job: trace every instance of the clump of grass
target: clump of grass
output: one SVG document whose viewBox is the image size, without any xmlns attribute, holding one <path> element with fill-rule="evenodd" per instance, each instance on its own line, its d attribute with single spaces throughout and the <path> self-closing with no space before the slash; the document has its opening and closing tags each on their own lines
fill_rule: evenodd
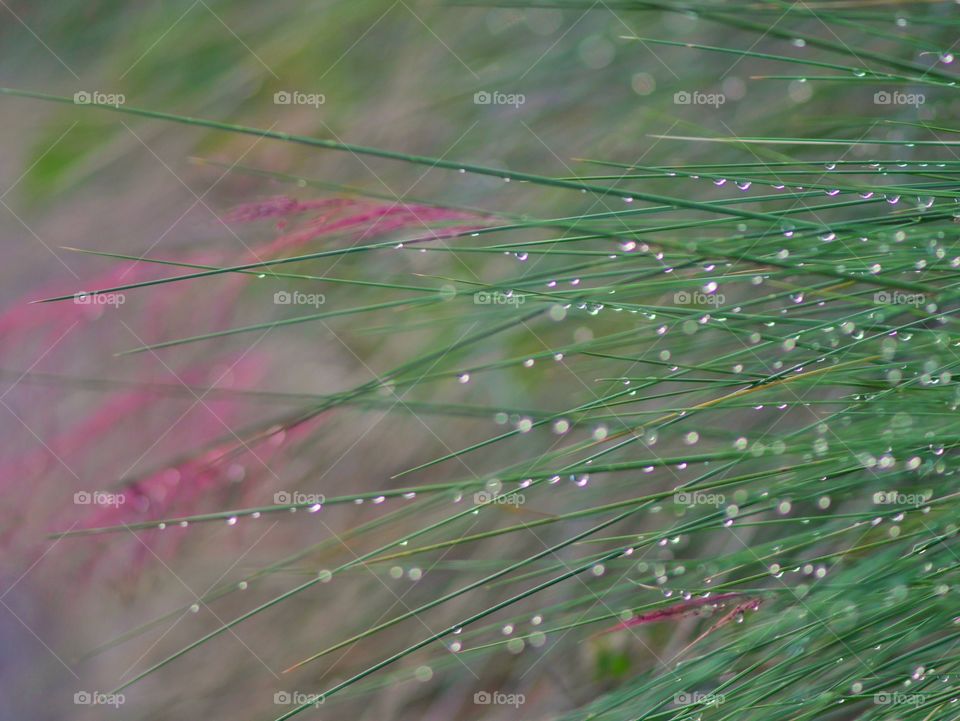
<svg viewBox="0 0 960 721">
<path fill-rule="evenodd" d="M 753 130 L 658 132 L 656 142 L 688 150 L 689 161 L 656 163 L 619 157 L 572 160 L 563 174 L 545 174 L 123 106 L 98 110 L 405 164 L 477 183 L 510 181 L 524 207 L 496 210 L 439 198 L 406 199 L 251 166 L 231 171 L 329 195 L 246 205 L 233 219 L 293 218 L 300 210 L 331 212 L 274 238 L 263 253 L 231 264 L 85 250 L 111 260 L 178 269 L 177 273 L 90 289 L 94 295 L 167 293 L 231 278 L 242 284 L 240 310 L 294 286 L 315 293 L 347 288 L 332 305 L 248 322 L 242 317 L 206 331 L 146 339 L 119 351 L 146 357 L 208 348 L 265 334 L 294 338 L 322 332 L 344 344 L 369 374 L 331 393 L 295 395 L 283 414 L 261 413 L 220 452 L 239 453 L 274 436 L 301 433 L 293 456 L 309 456 L 320 418 L 387 409 L 425 427 L 435 441 L 431 455 L 398 462 L 390 477 L 359 477 L 352 492 L 300 500 L 290 494 L 259 502 L 206 512 L 132 518 L 57 533 L 59 539 L 228 522 L 230 526 L 313 513 L 327 535 L 211 588 L 197 600 L 207 606 L 264 583 L 264 598 L 161 654 L 117 685 L 125 693 L 190 661 L 261 618 L 277 625 L 271 657 L 314 696 L 279 712 L 278 719 L 365 698 L 402 681 L 460 678 L 483 683 L 473 668 L 504 663 L 499 690 L 533 700 L 550 682 L 545 667 L 588 669 L 602 679 L 565 703 L 534 706 L 559 718 L 648 719 L 725 718 L 952 718 L 958 630 L 951 596 L 957 567 L 953 452 L 959 443 L 956 326 L 958 171 L 950 122 L 920 115 L 812 118 L 807 136 L 772 133 L 773 122 Z M 940 28 L 957 24 L 932 5 L 619 2 L 615 12 L 688 12 L 764 43 L 794 41 L 771 51 L 629 36 L 629 46 L 664 45 L 698 59 L 732 54 L 745 64 L 782 64 L 827 75 L 762 75 L 763 82 L 826 83 L 869 97 L 880 84 L 909 84 L 933 110 L 949 107 L 955 83 Z M 398 605 L 378 617 L 358 614 L 289 640 L 282 609 L 330 593 L 360 575 Z M 191 608 L 193 602 L 110 640 L 97 654 L 146 635 Z M 389 584 L 405 576 L 427 590 L 406 601 Z M 344 531 L 336 519 L 356 505 L 373 510 Z M 2 88 L 2 94 L 69 103 L 70 98 Z M 397 351 L 376 344 L 383 336 L 417 338 Z M 325 493 L 308 471 L 300 477 L 301 492 Z M 379 352 L 355 353 L 351 344 L 370 339 Z M 899 19 L 923 34 L 901 35 Z M 571 0 L 548 7 L 590 7 Z"/>
</svg>

